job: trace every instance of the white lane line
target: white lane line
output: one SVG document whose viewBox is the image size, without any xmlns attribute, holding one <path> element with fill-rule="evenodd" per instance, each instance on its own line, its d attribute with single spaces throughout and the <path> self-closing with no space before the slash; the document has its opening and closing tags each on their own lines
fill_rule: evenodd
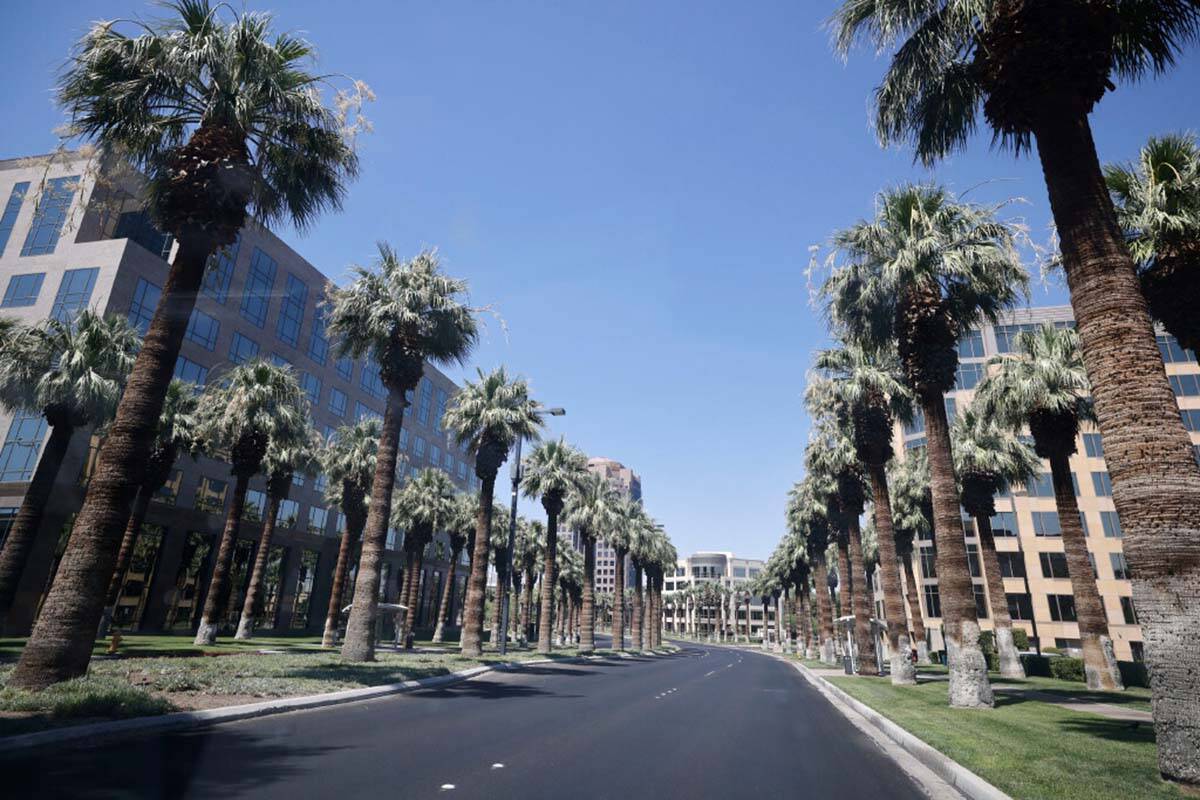
<svg viewBox="0 0 1200 800">
<path fill-rule="evenodd" d="M 440 786 L 440 790 L 443 791 L 453 790 L 456 788 L 454 784 L 447 783 Z"/>
<path fill-rule="evenodd" d="M 491 764 L 491 769 L 495 770 L 496 769 L 500 769 L 504 768 L 504 764 L 502 763 L 497 763 L 499 762 Z"/>
<path fill-rule="evenodd" d="M 706 673 L 704 677 L 708 677 L 713 675 L 714 673 L 715 675 L 716 670 L 713 670 Z"/>
</svg>

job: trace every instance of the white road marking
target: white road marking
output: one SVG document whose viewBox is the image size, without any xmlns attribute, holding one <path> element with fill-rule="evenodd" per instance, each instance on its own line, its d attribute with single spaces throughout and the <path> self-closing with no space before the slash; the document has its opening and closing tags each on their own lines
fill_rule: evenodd
<svg viewBox="0 0 1200 800">
<path fill-rule="evenodd" d="M 496 769 L 500 769 L 504 768 L 504 764 L 502 763 L 497 763 L 499 762 L 491 764 L 491 769 L 495 770 Z"/>
<path fill-rule="evenodd" d="M 714 674 L 715 674 L 716 670 L 713 670 L 706 673 L 704 677 L 708 677 Z"/>
<path fill-rule="evenodd" d="M 440 790 L 445 791 L 449 790 L 453 790 L 456 788 L 454 784 L 447 783 L 440 786 Z"/>
</svg>

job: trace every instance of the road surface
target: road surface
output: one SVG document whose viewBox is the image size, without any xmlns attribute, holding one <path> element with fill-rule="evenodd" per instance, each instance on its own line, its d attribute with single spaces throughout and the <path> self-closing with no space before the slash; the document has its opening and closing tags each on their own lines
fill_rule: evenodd
<svg viewBox="0 0 1200 800">
<path fill-rule="evenodd" d="M 80 745 L 21 759 L 0 759 L 4 797 L 203 798 L 253 797 L 257 800 L 316 798 L 434 798 L 460 800 L 471 798 L 658 798 L 918 798 L 924 796 L 891 760 L 845 719 L 790 666 L 763 654 L 687 643 L 677 655 L 536 666 L 518 672 L 489 674 L 457 685 L 371 701 L 219 725 L 202 730 Z"/>
</svg>

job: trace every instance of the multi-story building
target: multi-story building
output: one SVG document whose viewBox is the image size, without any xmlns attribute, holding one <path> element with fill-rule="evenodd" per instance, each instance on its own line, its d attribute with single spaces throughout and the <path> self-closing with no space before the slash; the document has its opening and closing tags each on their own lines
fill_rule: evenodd
<svg viewBox="0 0 1200 800">
<path fill-rule="evenodd" d="M 83 308 L 124 316 L 144 332 L 159 300 L 173 247 L 171 237 L 156 230 L 142 209 L 137 177 L 98 169 L 79 155 L 0 161 L 0 314 L 33 324 L 50 316 L 66 320 Z M 203 387 L 236 364 L 257 356 L 291 366 L 311 401 L 314 427 L 325 433 L 365 415 L 382 415 L 385 394 L 376 364 L 337 357 L 326 334 L 322 298 L 330 279 L 269 231 L 249 224 L 234 244 L 211 259 L 175 369 L 175 376 Z M 198 622 L 230 493 L 229 465 L 206 457 L 180 459 L 152 507 L 123 582 L 115 623 L 129 630 L 188 631 Z M 344 518 L 323 500 L 324 479 L 297 477 L 289 498 L 282 503 L 268 564 L 264 628 L 280 631 L 321 631 Z M 81 430 L 63 464 L 55 491 L 21 582 L 9 622 L 12 633 L 28 631 L 53 577 L 75 512 L 79 508 L 99 439 Z M 447 471 L 463 490 L 477 486 L 468 456 L 441 430 L 440 417 L 457 386 L 437 369 L 428 365 L 404 421 L 401 444 L 409 473 L 431 465 Z M 46 438 L 46 421 L 39 413 L 0 411 L 0 541 L 20 504 Z M 233 565 L 234 589 L 225 613 L 226 625 L 236 625 L 266 502 L 263 477 L 253 479 Z M 448 542 L 440 534 L 431 546 L 422 576 L 418 623 L 427 623 L 436 606 L 447 567 Z M 398 595 L 402 561 L 399 531 L 388 536 L 381 594 L 389 602 Z"/>
<path fill-rule="evenodd" d="M 1073 594 L 1068 574 L 1048 464 L 1029 486 L 1019 487 L 996 499 L 996 514 L 992 519 L 1009 612 L 1015 624 L 1040 639 L 1042 646 L 1078 647 L 1079 637 Z M 1122 526 L 1112 501 L 1111 483 L 1105 463 L 1102 437 L 1094 426 L 1083 425 L 1077 441 L 1077 453 L 1070 459 L 1077 499 L 1111 635 L 1118 659 L 1141 660 L 1142 638 L 1133 601 L 1128 567 L 1122 548 Z M 1070 306 L 1021 309 L 1007 314 L 999 324 L 970 330 L 960 343 L 956 387 L 944 398 L 949 416 L 970 403 L 977 385 L 986 374 L 986 360 L 1012 351 L 1017 333 L 1047 323 L 1066 328 L 1074 324 Z M 1182 349 L 1173 337 L 1160 332 L 1158 339 L 1169 380 L 1176 393 L 1184 422 L 1200 455 L 1200 369 L 1194 353 Z M 914 567 L 921 593 L 920 606 L 933 648 L 941 649 L 941 608 L 932 538 L 926 538 L 914 547 Z M 983 629 L 992 628 L 974 522 L 964 515 L 964 527 L 977 609 Z M 909 425 L 896 425 L 894 444 L 899 456 L 925 445 L 924 420 L 919 417 Z M 876 593 L 877 614 L 881 617 L 882 597 Z"/>
<path fill-rule="evenodd" d="M 594 457 L 588 459 L 588 469 L 604 478 L 622 494 L 635 500 L 642 500 L 641 480 L 631 469 L 616 461 L 601 457 Z M 615 590 L 616 562 L 616 552 L 607 541 L 597 541 L 596 548 L 595 591 L 611 593 Z M 623 584 L 627 587 L 632 585 L 633 574 L 631 561 L 627 554 L 623 564 L 625 579 Z M 575 543 L 578 549 L 580 545 L 576 538 Z"/>
<path fill-rule="evenodd" d="M 673 601 L 675 594 L 692 586 L 707 583 L 714 583 L 726 589 L 728 606 L 726 613 L 726 621 L 732 625 L 735 620 L 739 635 L 744 635 L 746 623 L 746 608 L 749 601 L 751 638 L 761 638 L 763 633 L 763 598 L 750 590 L 749 583 L 760 576 L 765 568 L 765 562 L 757 559 L 740 558 L 728 551 L 702 551 L 678 560 L 674 574 L 664 577 L 664 624 L 669 631 L 683 631 L 685 623 L 685 611 L 683 606 Z M 710 630 L 720 624 L 719 609 L 700 609 L 698 623 Z M 766 623 L 773 627 L 777 611 L 775 604 L 768 600 Z"/>
</svg>

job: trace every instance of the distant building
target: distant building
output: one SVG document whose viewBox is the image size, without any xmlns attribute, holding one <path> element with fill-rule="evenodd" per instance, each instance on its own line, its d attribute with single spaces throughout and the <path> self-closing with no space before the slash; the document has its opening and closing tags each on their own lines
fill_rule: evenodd
<svg viewBox="0 0 1200 800">
<path fill-rule="evenodd" d="M 622 494 L 637 500 L 642 500 L 641 479 L 631 469 L 612 459 L 600 457 L 596 457 L 588 459 L 588 469 L 604 478 Z M 610 593 L 615 590 L 615 577 L 617 568 L 615 551 L 606 541 L 598 541 L 596 547 L 595 591 Z M 633 573 L 631 560 L 626 556 L 624 565 L 625 577 L 624 585 L 628 587 L 632 585 Z M 576 534 L 573 539 L 577 549 L 583 550 Z"/>
<path fill-rule="evenodd" d="M 691 586 L 706 583 L 716 583 L 731 590 L 727 619 L 735 619 L 738 635 L 744 635 L 746 620 L 746 598 L 750 600 L 750 629 L 752 638 L 761 638 L 763 626 L 762 597 L 749 594 L 747 584 L 760 576 L 765 567 L 765 561 L 758 559 L 739 558 L 731 552 L 715 551 L 702 551 L 678 560 L 674 574 L 664 577 L 664 624 L 669 632 L 682 631 L 684 624 L 684 611 L 669 599 L 675 594 Z M 719 625 L 720 615 L 713 610 L 697 622 L 706 625 Z M 767 624 L 774 626 L 776 609 L 773 603 L 768 602 Z"/>
</svg>

